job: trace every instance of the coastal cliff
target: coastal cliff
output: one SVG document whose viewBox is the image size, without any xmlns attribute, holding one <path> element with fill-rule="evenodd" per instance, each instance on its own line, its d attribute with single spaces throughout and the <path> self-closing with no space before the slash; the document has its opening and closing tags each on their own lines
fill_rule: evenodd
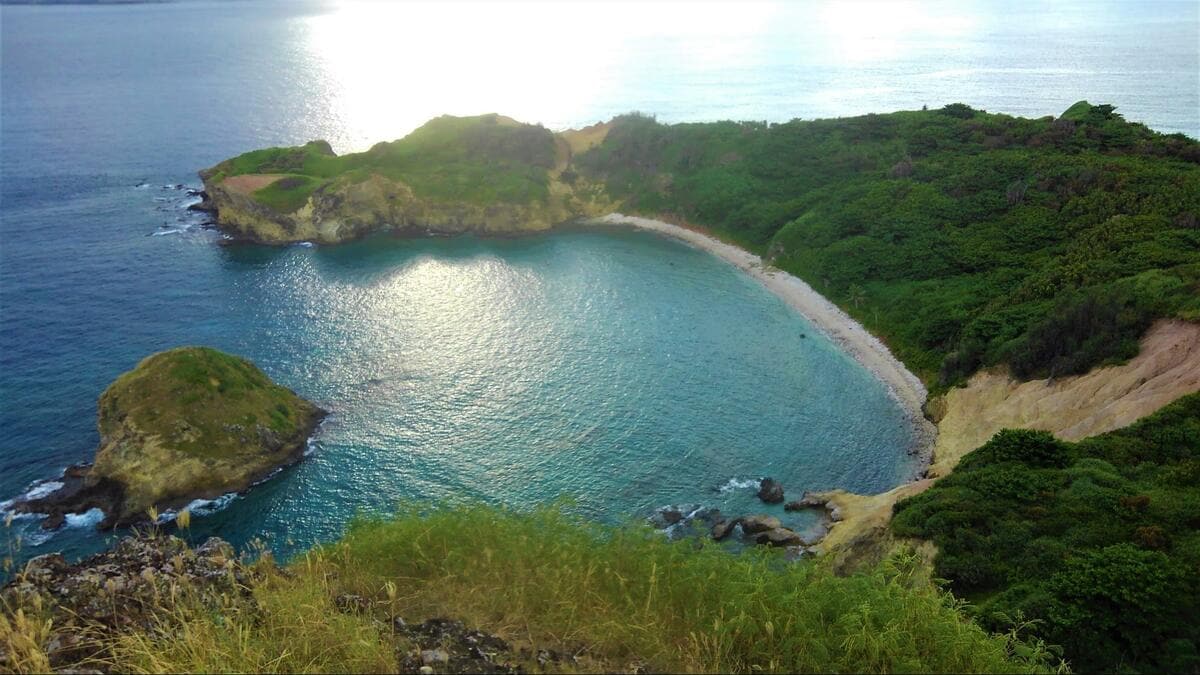
<svg viewBox="0 0 1200 675">
<path fill-rule="evenodd" d="M 105 512 L 101 529 L 146 520 L 149 511 L 180 507 L 196 499 L 211 499 L 226 493 L 244 490 L 274 471 L 301 458 L 308 438 L 325 412 L 285 388 L 274 383 L 250 362 L 209 348 L 184 347 L 152 355 L 113 382 L 98 399 L 98 426 L 101 438 L 93 465 L 70 467 L 62 479 L 63 487 L 47 495 L 13 505 L 17 511 L 48 515 L 44 527 L 58 527 L 67 513 L 80 513 L 96 507 Z"/>
<path fill-rule="evenodd" d="M 497 114 L 469 118 L 439 117 L 401 140 L 378 144 L 366 152 L 337 156 L 323 140 L 292 148 L 275 148 L 247 153 L 200 172 L 206 196 L 199 208 L 213 212 L 218 228 L 236 239 L 275 244 L 306 241 L 331 245 L 383 230 L 404 234 L 461 234 L 470 232 L 493 235 L 536 233 L 576 218 L 603 214 L 613 205 L 600 188 L 569 169 L 572 153 L 594 141 L 597 132 L 556 135 L 540 126 L 522 124 Z"/>
</svg>

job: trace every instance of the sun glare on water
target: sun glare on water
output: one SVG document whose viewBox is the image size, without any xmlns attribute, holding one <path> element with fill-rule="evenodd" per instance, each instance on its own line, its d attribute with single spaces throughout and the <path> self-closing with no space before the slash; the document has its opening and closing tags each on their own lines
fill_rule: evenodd
<svg viewBox="0 0 1200 675">
<path fill-rule="evenodd" d="M 345 2 L 303 19 L 308 47 L 334 97 L 334 114 L 344 129 L 343 150 L 362 149 L 379 140 L 398 138 L 438 114 L 469 115 L 498 112 L 529 122 L 540 122 L 555 128 L 600 122 L 586 116 L 621 83 L 619 77 L 633 67 L 654 68 L 663 64 L 633 64 L 628 51 L 632 40 L 701 41 L 705 48 L 690 54 L 696 68 L 719 63 L 737 63 L 753 45 L 747 38 L 764 30 L 777 7 L 769 4 L 741 3 L 656 4 L 612 3 L 410 3 Z"/>
</svg>

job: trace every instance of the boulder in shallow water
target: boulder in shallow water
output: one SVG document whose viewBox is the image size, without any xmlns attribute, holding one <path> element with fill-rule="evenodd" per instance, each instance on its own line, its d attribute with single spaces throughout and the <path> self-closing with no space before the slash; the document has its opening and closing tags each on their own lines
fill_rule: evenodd
<svg viewBox="0 0 1200 675">
<path fill-rule="evenodd" d="M 748 535 L 753 535 L 782 527 L 782 523 L 778 518 L 764 514 L 758 514 L 756 515 L 746 516 L 741 519 L 741 525 L 744 532 Z"/>
<path fill-rule="evenodd" d="M 729 520 L 722 519 L 718 521 L 712 526 L 711 535 L 713 539 L 719 541 L 724 539 L 731 534 L 735 527 L 741 522 L 741 518 Z"/>
<path fill-rule="evenodd" d="M 784 491 L 782 485 L 777 480 L 768 477 L 762 479 L 757 496 L 764 502 L 770 504 L 782 503 L 784 500 Z"/>
<path fill-rule="evenodd" d="M 778 547 L 793 546 L 805 543 L 797 533 L 789 529 L 781 527 L 777 527 L 766 531 L 759 532 L 752 537 L 756 544 L 767 545 Z"/>
</svg>

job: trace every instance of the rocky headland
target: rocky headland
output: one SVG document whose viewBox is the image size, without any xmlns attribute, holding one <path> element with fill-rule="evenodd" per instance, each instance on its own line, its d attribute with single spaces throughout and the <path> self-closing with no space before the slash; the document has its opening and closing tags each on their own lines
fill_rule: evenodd
<svg viewBox="0 0 1200 675">
<path fill-rule="evenodd" d="M 98 405 L 98 427 L 101 439 L 93 464 L 70 467 L 60 480 L 62 486 L 51 493 L 14 503 L 13 511 L 46 515 L 43 527 L 50 529 L 60 526 L 66 515 L 98 508 L 105 513 L 100 529 L 147 520 L 150 512 L 182 507 L 196 499 L 211 499 L 227 493 L 241 491 L 280 468 L 302 459 L 309 437 L 326 412 L 273 381 L 249 361 L 205 347 L 185 347 L 154 354 L 114 381 L 101 396 Z"/>
<path fill-rule="evenodd" d="M 476 117 L 437 117 L 401 140 L 377 144 L 365 152 L 337 156 L 326 141 L 313 141 L 301 147 L 262 149 L 227 160 L 200 172 L 204 185 L 203 200 L 196 208 L 213 213 L 217 227 L 233 239 L 272 244 L 303 242 L 334 244 L 381 231 L 415 235 L 447 235 L 471 233 L 509 235 L 542 232 L 569 220 L 608 213 L 613 203 L 600 186 L 570 169 L 572 156 L 602 141 L 606 126 L 555 134 L 540 126 L 521 123 L 493 114 Z"/>
</svg>

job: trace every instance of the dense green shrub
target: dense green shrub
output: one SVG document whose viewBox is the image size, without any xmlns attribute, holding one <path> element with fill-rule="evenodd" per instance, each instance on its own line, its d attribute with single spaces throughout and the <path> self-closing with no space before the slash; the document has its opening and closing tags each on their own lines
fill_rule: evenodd
<svg viewBox="0 0 1200 675">
<path fill-rule="evenodd" d="M 1194 671 L 1199 668 L 1200 598 L 1200 394 L 1192 394 L 1127 428 L 1074 443 L 1060 442 L 1045 432 L 1004 430 L 962 460 L 954 472 L 923 493 L 897 504 L 892 526 L 897 535 L 929 538 L 940 547 L 934 568 L 956 593 L 975 602 L 975 613 L 984 625 L 996 628 L 1018 614 L 1040 622 L 1039 633 L 1052 644 L 1061 645 L 1076 670 Z"/>
</svg>

